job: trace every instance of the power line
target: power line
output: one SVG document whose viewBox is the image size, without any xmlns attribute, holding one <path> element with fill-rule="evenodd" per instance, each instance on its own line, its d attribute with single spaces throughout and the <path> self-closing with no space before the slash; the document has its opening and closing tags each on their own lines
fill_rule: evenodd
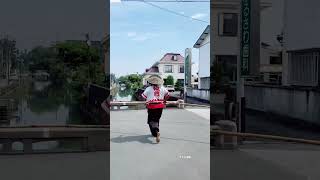
<svg viewBox="0 0 320 180">
<path fill-rule="evenodd" d="M 168 9 L 154 4 L 149 2 L 150 1 L 138 0 L 134 0 L 137 1 L 143 2 L 145 3 L 152 6 L 160 9 L 173 14 L 184 17 L 190 19 L 204 23 L 208 24 L 209 22 L 199 19 L 195 18 L 179 13 L 175 12 L 176 11 L 170 10 Z M 125 0 L 127 1 L 129 0 Z"/>
</svg>

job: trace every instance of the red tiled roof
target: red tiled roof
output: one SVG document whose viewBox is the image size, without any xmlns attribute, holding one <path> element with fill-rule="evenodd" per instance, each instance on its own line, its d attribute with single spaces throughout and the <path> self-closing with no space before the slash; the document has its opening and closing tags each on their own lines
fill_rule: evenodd
<svg viewBox="0 0 320 180">
<path fill-rule="evenodd" d="M 150 68 L 145 72 L 150 73 L 155 73 L 153 72 L 157 73 L 159 72 L 159 71 L 158 67 L 152 67 Z"/>
<path fill-rule="evenodd" d="M 182 56 L 178 53 L 167 53 L 161 58 L 160 62 L 178 62 L 183 63 L 184 61 L 184 57 Z M 173 60 L 173 56 L 177 56 L 177 60 Z"/>
</svg>

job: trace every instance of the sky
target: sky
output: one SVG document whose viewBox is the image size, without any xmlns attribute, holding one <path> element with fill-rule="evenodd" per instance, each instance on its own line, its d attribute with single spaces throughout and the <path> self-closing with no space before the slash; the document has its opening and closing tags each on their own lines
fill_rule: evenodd
<svg viewBox="0 0 320 180">
<path fill-rule="evenodd" d="M 62 40 L 85 39 L 85 33 L 89 33 L 93 40 L 101 40 L 104 34 L 107 33 L 109 24 L 109 4 L 108 0 L 30 0 L 0 0 L 0 36 L 9 35 L 9 37 L 16 39 L 18 48 L 29 49 L 38 45 L 48 45 L 51 41 Z"/>
<path fill-rule="evenodd" d="M 155 2 L 153 4 L 183 15 L 181 16 L 174 14 L 142 2 L 121 2 L 118 0 L 111 0 L 110 11 L 110 34 L 111 38 L 110 45 L 110 71 L 118 76 L 136 73 L 142 73 L 154 63 L 162 58 L 165 53 L 179 53 L 184 56 L 186 48 L 192 48 L 202 33 L 210 22 L 210 15 L 209 2 L 199 2 L 191 3 L 175 2 L 171 3 Z M 192 54 L 193 54 L 192 61 L 196 63 L 193 73 L 197 70 L 198 53 L 197 49 L 193 49 Z M 207 22 L 192 20 L 192 18 L 200 19 Z"/>
</svg>

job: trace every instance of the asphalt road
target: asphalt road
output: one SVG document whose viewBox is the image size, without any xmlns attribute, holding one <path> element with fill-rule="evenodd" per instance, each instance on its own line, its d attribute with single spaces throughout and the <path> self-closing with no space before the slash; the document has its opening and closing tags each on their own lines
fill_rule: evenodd
<svg viewBox="0 0 320 180">
<path fill-rule="evenodd" d="M 211 178 L 215 180 L 234 180 L 232 179 L 241 180 L 291 180 L 320 180 L 320 174 L 319 170 L 320 164 L 320 147 L 310 145 L 286 143 L 252 143 L 243 145 L 237 150 L 211 150 Z"/>
<path fill-rule="evenodd" d="M 163 113 L 160 123 L 161 142 L 157 145 L 154 138 L 150 134 L 147 122 L 147 114 L 146 110 L 116 111 L 111 111 L 111 180 L 118 180 L 129 179 L 134 180 L 169 180 L 173 179 L 194 180 L 210 180 L 210 150 L 209 109 L 199 109 L 199 111 L 192 109 L 192 111 L 179 109 L 166 109 Z"/>
</svg>

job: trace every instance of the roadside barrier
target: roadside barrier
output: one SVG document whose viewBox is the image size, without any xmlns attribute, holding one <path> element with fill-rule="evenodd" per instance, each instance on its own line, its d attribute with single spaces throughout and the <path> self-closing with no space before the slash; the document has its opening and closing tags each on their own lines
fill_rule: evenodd
<svg viewBox="0 0 320 180">
<path fill-rule="evenodd" d="M 268 135 L 264 134 L 246 133 L 232 132 L 220 130 L 211 130 L 211 135 L 216 136 L 222 136 L 223 139 L 223 136 L 234 136 L 244 138 L 253 138 L 264 139 L 281 141 L 285 141 L 290 142 L 307 144 L 316 145 L 320 145 L 320 141 L 316 140 L 303 139 L 299 138 L 286 137 L 282 136 Z"/>
</svg>

